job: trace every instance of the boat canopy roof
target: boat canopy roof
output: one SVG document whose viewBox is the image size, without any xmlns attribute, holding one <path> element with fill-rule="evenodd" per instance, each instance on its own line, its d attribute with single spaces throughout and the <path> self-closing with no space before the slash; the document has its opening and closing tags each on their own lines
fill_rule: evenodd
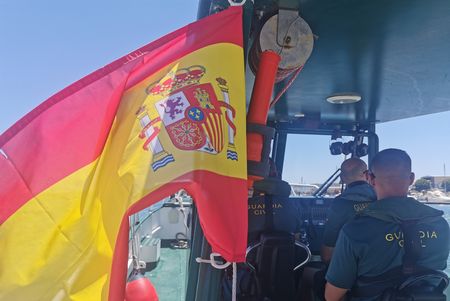
<svg viewBox="0 0 450 301">
<path fill-rule="evenodd" d="M 253 14 L 265 14 L 278 9 L 278 5 L 298 5 L 299 14 L 309 25 L 314 35 L 314 46 L 311 56 L 296 80 L 270 113 L 269 120 L 273 122 L 288 122 L 299 127 L 309 126 L 320 123 L 320 127 L 331 127 L 335 124 L 361 125 L 365 127 L 371 124 L 402 119 L 450 110 L 450 60 L 448 56 L 450 52 L 450 1 L 446 0 L 425 1 L 421 0 L 381 0 L 377 1 L 361 0 L 302 0 L 298 1 L 284 0 L 275 1 L 255 0 L 252 8 Z M 331 94 L 353 92 L 361 95 L 361 101 L 353 104 L 331 104 L 325 100 Z M 248 99 L 251 93 L 253 77 L 252 72 L 247 72 L 247 87 Z M 280 90 L 286 83 L 281 81 L 274 90 Z M 253 17 L 253 28 L 258 27 L 258 18 Z M 209 6 L 205 0 L 199 12 Z M 246 4 L 246 10 L 250 11 L 250 6 Z M 245 14 L 248 20 L 250 14 Z"/>
</svg>

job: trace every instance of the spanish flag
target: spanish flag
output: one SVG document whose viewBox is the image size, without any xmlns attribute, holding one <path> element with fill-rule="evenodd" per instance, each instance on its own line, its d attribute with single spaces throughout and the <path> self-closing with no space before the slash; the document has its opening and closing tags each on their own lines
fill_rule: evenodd
<svg viewBox="0 0 450 301">
<path fill-rule="evenodd" d="M 194 197 L 203 231 L 214 252 L 218 252 L 228 261 L 244 261 L 246 242 L 247 215 L 244 69 L 242 39 L 242 8 L 230 8 L 222 12 L 188 25 L 119 59 L 76 82 L 45 101 L 0 136 L 0 300 L 123 300 L 127 269 L 129 216 L 183 188 Z"/>
</svg>

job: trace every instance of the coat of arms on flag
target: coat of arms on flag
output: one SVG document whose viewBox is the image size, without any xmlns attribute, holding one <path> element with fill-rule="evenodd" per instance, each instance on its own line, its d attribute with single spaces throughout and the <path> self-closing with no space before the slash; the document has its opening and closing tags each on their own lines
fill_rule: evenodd
<svg viewBox="0 0 450 301">
<path fill-rule="evenodd" d="M 235 111 L 230 102 L 226 80 L 222 78 L 216 78 L 216 84 L 222 93 L 223 100 L 219 100 L 214 90 L 213 84 L 209 82 L 201 83 L 202 78 L 206 72 L 206 67 L 195 65 L 189 67 L 170 72 L 160 80 L 148 86 L 145 91 L 157 101 L 146 101 L 136 114 L 142 128 L 139 137 L 145 140 L 143 148 L 152 152 L 153 156 L 152 168 L 154 171 L 176 160 L 174 156 L 166 152 L 158 136 L 161 130 L 160 126 L 164 126 L 172 143 L 177 149 L 185 151 L 199 151 L 214 155 L 222 152 L 226 142 L 227 146 L 227 160 L 239 160 L 234 145 L 234 140 L 236 133 L 236 128 L 234 124 Z M 149 106 L 153 106 L 154 110 L 148 110 Z"/>
</svg>

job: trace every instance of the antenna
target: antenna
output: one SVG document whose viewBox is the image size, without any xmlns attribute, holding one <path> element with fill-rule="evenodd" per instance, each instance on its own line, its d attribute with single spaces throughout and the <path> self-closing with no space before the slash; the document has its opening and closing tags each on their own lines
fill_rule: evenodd
<svg viewBox="0 0 450 301">
<path fill-rule="evenodd" d="M 447 184 L 446 173 L 446 167 L 444 162 L 443 166 L 444 170 L 444 193 L 448 192 L 447 191 L 447 186 L 446 188 Z"/>
</svg>

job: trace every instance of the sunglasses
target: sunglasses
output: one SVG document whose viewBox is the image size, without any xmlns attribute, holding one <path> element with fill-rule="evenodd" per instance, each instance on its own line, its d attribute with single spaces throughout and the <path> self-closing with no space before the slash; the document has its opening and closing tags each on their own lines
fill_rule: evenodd
<svg viewBox="0 0 450 301">
<path fill-rule="evenodd" d="M 372 171 L 371 170 L 368 170 L 364 171 L 364 173 L 365 175 L 370 177 L 372 179 L 376 178 L 376 177 Z"/>
</svg>

